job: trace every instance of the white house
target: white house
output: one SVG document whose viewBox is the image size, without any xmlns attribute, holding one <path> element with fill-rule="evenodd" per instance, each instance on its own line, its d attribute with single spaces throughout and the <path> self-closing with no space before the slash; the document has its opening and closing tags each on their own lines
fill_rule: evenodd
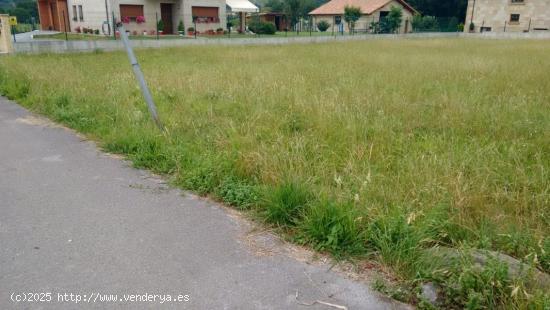
<svg viewBox="0 0 550 310">
<path fill-rule="evenodd" d="M 155 32 L 158 19 L 164 22 L 164 34 L 177 33 L 179 22 L 183 22 L 185 29 L 196 26 L 197 31 L 204 32 L 221 28 L 226 29 L 226 7 L 229 3 L 224 0 L 37 0 L 41 26 L 43 30 L 53 30 L 75 32 L 84 28 L 96 30 L 103 34 L 112 33 L 113 25 L 113 17 L 116 22 L 123 22 L 127 30 L 141 34 L 146 31 L 149 35 Z M 251 3 L 246 0 L 238 0 L 238 4 L 246 4 L 245 8 L 233 5 L 230 9 L 234 12 L 241 12 L 241 8 L 249 12 Z"/>
</svg>

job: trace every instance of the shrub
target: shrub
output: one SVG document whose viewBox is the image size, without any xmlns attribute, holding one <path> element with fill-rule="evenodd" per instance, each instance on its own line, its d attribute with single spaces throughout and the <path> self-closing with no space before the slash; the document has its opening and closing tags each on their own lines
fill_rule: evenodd
<svg viewBox="0 0 550 310">
<path fill-rule="evenodd" d="M 95 29 L 94 32 L 94 34 L 99 35 L 100 33 L 99 29 Z"/>
<path fill-rule="evenodd" d="M 267 34 L 271 35 L 276 33 L 276 28 L 274 24 L 266 22 L 262 22 L 254 21 L 249 24 L 249 29 L 253 32 L 259 34 Z"/>
<path fill-rule="evenodd" d="M 183 21 L 180 20 L 179 24 L 178 25 L 178 32 L 184 32 L 185 30 Z"/>
<path fill-rule="evenodd" d="M 435 16 L 422 16 L 418 14 L 413 17 L 412 23 L 411 23 L 414 31 L 417 32 L 423 32 L 438 31 L 439 29 L 439 24 Z"/>
<path fill-rule="evenodd" d="M 79 26 L 75 28 L 75 32 L 77 33 L 81 33 L 82 30 L 80 26 Z"/>
<path fill-rule="evenodd" d="M 323 20 L 317 23 L 317 27 L 319 30 L 319 31 L 323 32 L 327 31 L 330 26 L 330 24 L 326 21 Z"/>
<path fill-rule="evenodd" d="M 164 30 L 165 25 L 164 24 L 163 20 L 159 20 L 157 24 L 157 28 L 159 32 Z"/>
<path fill-rule="evenodd" d="M 294 182 L 286 182 L 281 185 L 277 186 L 272 193 L 266 208 L 266 217 L 268 221 L 281 225 L 294 225 L 298 223 L 303 216 L 304 211 L 312 196 L 311 194 L 305 186 Z"/>
<path fill-rule="evenodd" d="M 186 29 L 188 30 L 186 31 L 190 32 L 194 32 L 195 31 L 194 27 L 190 27 Z"/>
<path fill-rule="evenodd" d="M 262 34 L 268 34 L 270 35 L 275 34 L 276 30 L 276 28 L 274 24 L 272 23 L 264 23 L 262 27 Z"/>
</svg>

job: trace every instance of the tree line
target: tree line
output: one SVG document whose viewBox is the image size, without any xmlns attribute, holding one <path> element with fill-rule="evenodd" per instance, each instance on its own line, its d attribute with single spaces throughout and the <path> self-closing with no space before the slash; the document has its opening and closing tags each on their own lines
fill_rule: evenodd
<svg viewBox="0 0 550 310">
<path fill-rule="evenodd" d="M 467 0 L 407 0 L 408 3 L 421 13 L 421 15 L 439 17 L 455 18 L 460 21 L 464 21 L 467 5 Z M 327 2 L 327 0 L 269 0 L 263 5 L 260 4 L 262 11 L 269 12 L 278 12 L 286 14 L 292 22 L 296 22 L 299 18 L 306 17 L 309 12 Z"/>
<path fill-rule="evenodd" d="M 37 5 L 36 1 L 26 0 L 21 0 L 13 2 L 0 1 L 0 14 L 8 14 L 11 16 L 16 16 L 19 23 L 31 23 L 33 17 L 36 23 L 38 23 L 38 12 Z"/>
</svg>

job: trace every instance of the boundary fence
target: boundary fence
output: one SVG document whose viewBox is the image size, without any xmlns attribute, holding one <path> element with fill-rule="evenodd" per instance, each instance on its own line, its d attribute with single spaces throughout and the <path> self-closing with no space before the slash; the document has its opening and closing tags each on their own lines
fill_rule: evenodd
<svg viewBox="0 0 550 310">
<path fill-rule="evenodd" d="M 282 37 L 238 38 L 231 38 L 209 39 L 199 38 L 195 40 L 133 40 L 132 45 L 136 48 L 157 48 L 191 46 L 202 45 L 222 45 L 226 46 L 235 45 L 274 45 L 289 44 L 320 43 L 344 41 L 379 39 L 408 39 L 431 38 L 470 38 L 493 39 L 539 39 L 550 40 L 550 33 L 496 33 L 479 33 L 475 34 L 463 33 L 423 33 L 401 34 L 360 34 L 348 36 L 326 36 Z M 124 48 L 120 40 L 97 40 L 93 41 L 47 41 L 23 42 L 14 44 L 15 53 L 62 53 L 81 52 L 110 51 L 121 50 Z"/>
</svg>

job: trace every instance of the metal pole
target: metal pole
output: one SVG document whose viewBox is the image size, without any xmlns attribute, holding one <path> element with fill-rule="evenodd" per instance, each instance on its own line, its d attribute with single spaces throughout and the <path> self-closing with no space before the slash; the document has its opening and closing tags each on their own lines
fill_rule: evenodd
<svg viewBox="0 0 550 310">
<path fill-rule="evenodd" d="M 156 28 L 156 36 L 158 41 L 159 39 L 159 33 L 158 22 L 159 24 L 158 16 L 158 12 L 155 12 Z"/>
<path fill-rule="evenodd" d="M 476 0 L 473 0 L 472 10 L 471 14 L 471 18 L 470 23 L 473 23 L 474 14 L 475 10 Z"/>
<path fill-rule="evenodd" d="M 288 19 L 288 15 L 285 15 L 285 37 L 289 36 L 288 35 L 288 30 L 289 24 Z"/>
<path fill-rule="evenodd" d="M 10 26 L 13 37 L 14 43 L 18 42 L 16 40 L 16 35 L 15 26 L 11 25 Z"/>
<path fill-rule="evenodd" d="M 139 64 L 136 58 L 127 35 L 126 31 L 121 24 L 118 27 L 122 41 L 124 45 L 133 70 L 135 76 L 138 81 L 145 100 L 152 118 L 156 125 L 160 130 L 165 130 L 158 116 L 156 108 L 151 94 L 147 85 Z"/>
<path fill-rule="evenodd" d="M 107 0 L 105 0 L 105 5 L 106 21 L 108 24 L 108 36 L 110 36 L 111 28 L 109 23 L 109 19 L 108 6 Z"/>
<path fill-rule="evenodd" d="M 111 13 L 112 19 L 113 31 L 113 35 L 115 42 L 116 40 L 116 22 L 114 12 L 113 10 Z"/>
<path fill-rule="evenodd" d="M 505 21 L 504 24 L 504 31 L 502 32 L 506 32 L 507 21 Z"/>
<path fill-rule="evenodd" d="M 65 37 L 66 41 L 68 41 L 67 26 L 67 21 L 65 17 L 65 13 L 63 9 L 62 13 L 64 24 Z"/>
<path fill-rule="evenodd" d="M 309 19 L 309 28 L 310 36 L 312 36 L 312 17 L 310 14 Z"/>
<path fill-rule="evenodd" d="M 194 23 L 194 37 L 196 40 L 197 36 L 197 32 L 196 23 L 196 19 L 195 17 L 193 21 Z"/>
<path fill-rule="evenodd" d="M 530 32 L 531 24 L 531 20 L 533 19 L 530 18 L 528 27 L 528 31 L 526 32 Z"/>
<path fill-rule="evenodd" d="M 332 31 L 332 35 L 335 35 L 334 29 L 335 21 L 336 23 L 336 18 L 335 17 L 337 16 L 333 16 Z"/>
</svg>

